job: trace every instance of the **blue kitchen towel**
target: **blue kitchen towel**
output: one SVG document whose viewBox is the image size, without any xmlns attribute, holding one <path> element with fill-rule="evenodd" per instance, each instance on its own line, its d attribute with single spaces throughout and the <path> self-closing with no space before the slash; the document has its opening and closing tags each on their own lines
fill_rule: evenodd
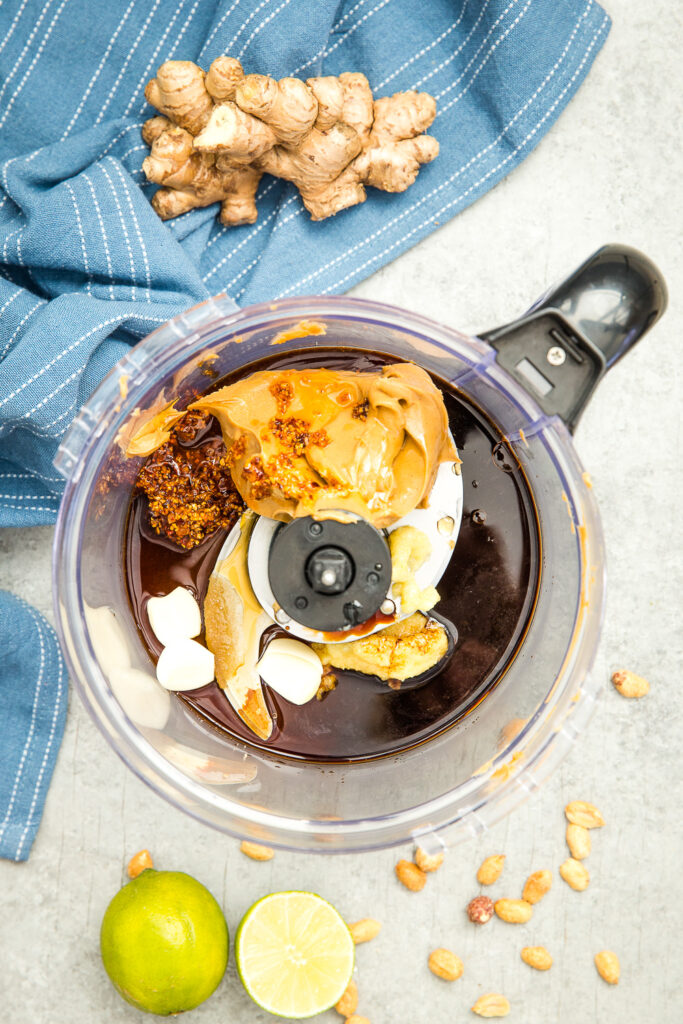
<svg viewBox="0 0 683 1024">
<path fill-rule="evenodd" d="M 0 744 L 0 857 L 21 861 L 27 859 L 41 818 L 45 798 L 63 732 L 67 705 L 67 679 L 55 633 L 41 616 L 20 599 L 6 592 L 0 592 L 2 621 L 2 658 L 0 662 L 0 705 L 2 709 L 2 730 Z"/>
<path fill-rule="evenodd" d="M 611 20 L 594 0 L 151 0 L 147 4 L 128 0 L 10 0 L 0 6 L 0 526 L 51 523 L 55 519 L 62 487 L 51 461 L 71 419 L 105 373 L 135 342 L 174 314 L 223 290 L 241 304 L 299 294 L 342 292 L 404 251 L 490 189 L 534 148 L 578 88 L 607 36 Z M 438 112 L 432 130 L 442 151 L 405 194 L 392 195 L 370 189 L 367 202 L 322 223 L 311 223 L 292 185 L 265 177 L 258 192 L 259 219 L 256 225 L 225 229 L 216 221 L 216 208 L 193 211 L 164 225 L 147 202 L 155 189 L 143 183 L 140 126 L 154 112 L 144 101 L 144 86 L 166 59 L 193 59 L 205 68 L 220 53 L 238 57 L 248 71 L 304 77 L 354 70 L 365 72 L 377 97 L 406 89 L 426 90 L 437 98 Z M 19 843 L 9 855 L 26 853 L 59 736 L 51 718 L 56 694 L 43 681 L 62 667 L 51 654 L 32 705 L 27 701 L 36 666 L 16 667 L 16 730 L 3 733 L 0 807 L 11 805 L 9 823 L 20 810 L 19 795 L 35 784 Z M 6 596 L 0 595 L 0 642 L 4 650 L 21 622 L 20 636 L 48 628 Z"/>
</svg>

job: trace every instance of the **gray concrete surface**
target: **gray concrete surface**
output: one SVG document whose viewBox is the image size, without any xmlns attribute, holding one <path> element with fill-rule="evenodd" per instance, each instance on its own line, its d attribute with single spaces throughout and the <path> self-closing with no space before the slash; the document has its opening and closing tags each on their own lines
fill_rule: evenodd
<svg viewBox="0 0 683 1024">
<path fill-rule="evenodd" d="M 680 958 L 681 756 L 680 618 L 681 614 L 679 381 L 683 319 L 683 190 L 680 161 L 682 11 L 676 0 L 607 0 L 615 23 L 609 41 L 581 92 L 533 156 L 492 193 L 408 254 L 357 288 L 355 294 L 405 305 L 467 330 L 491 326 L 520 312 L 552 281 L 605 241 L 620 240 L 640 247 L 660 263 L 672 290 L 670 311 L 655 332 L 608 376 L 585 416 L 575 439 L 602 508 L 609 563 L 608 613 L 595 671 L 605 682 L 605 694 L 586 734 L 545 787 L 483 838 L 455 848 L 421 894 L 407 893 L 393 878 L 397 851 L 333 859 L 282 853 L 265 865 L 241 857 L 235 843 L 181 815 L 148 790 L 121 763 L 72 696 L 65 738 L 32 859 L 24 866 L 0 862 L 0 990 L 5 1024 L 119 1024 L 143 1019 L 114 994 L 98 961 L 98 930 L 103 910 L 121 882 L 123 863 L 138 847 L 150 846 L 159 865 L 189 870 L 204 880 L 224 904 L 232 930 L 251 901 L 271 890 L 298 887 L 320 891 L 350 919 L 371 914 L 385 924 L 379 939 L 357 951 L 360 1011 L 374 1024 L 474 1021 L 468 1009 L 481 992 L 502 991 L 513 1004 L 509 1020 L 526 1024 L 672 1024 L 683 1019 L 683 977 Z M 592 799 L 603 811 L 608 825 L 594 836 L 589 890 L 574 894 L 559 878 L 528 926 L 468 926 L 462 910 L 477 888 L 473 876 L 483 855 L 504 851 L 508 861 L 496 893 L 516 895 L 529 870 L 558 867 L 565 856 L 562 806 L 570 798 Z M 18 592 L 51 618 L 49 588 L 50 528 L 0 532 L 0 585 Z M 268 1019 L 248 1003 L 232 965 L 215 997 L 187 1017 L 188 1024 L 257 1024 Z M 651 695 L 640 703 L 622 700 L 607 683 L 612 668 L 627 665 L 651 679 Z M 452 948 L 465 960 L 465 977 L 450 986 L 429 975 L 425 962 L 429 951 L 440 944 Z M 619 952 L 623 981 L 613 989 L 598 978 L 591 957 L 602 947 Z M 535 973 L 518 958 L 526 944 L 546 944 L 556 961 L 548 974 Z"/>
</svg>

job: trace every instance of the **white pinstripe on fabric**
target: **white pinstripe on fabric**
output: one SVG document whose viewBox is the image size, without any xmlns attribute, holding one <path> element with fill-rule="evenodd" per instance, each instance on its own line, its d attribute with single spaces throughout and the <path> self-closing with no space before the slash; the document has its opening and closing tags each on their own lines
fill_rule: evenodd
<svg viewBox="0 0 683 1024">
<path fill-rule="evenodd" d="M 332 32 L 337 32 L 342 26 L 346 20 L 354 14 L 370 0 L 359 0 L 359 2 L 349 9 L 332 27 Z"/>
<path fill-rule="evenodd" d="M 467 87 L 468 89 L 500 44 L 507 38 L 510 33 L 520 22 L 532 4 L 533 0 L 526 0 L 523 8 L 517 14 L 513 21 L 491 45 L 469 82 Z M 434 97 L 438 100 L 459 85 L 474 62 L 481 53 L 484 47 L 488 43 L 493 32 L 501 23 L 502 15 L 490 29 L 476 52 L 470 59 L 460 75 Z M 441 114 L 445 109 L 449 109 L 450 104 L 440 110 Z M 516 4 L 521 0 L 512 0 Z M 510 9 L 510 4 L 505 13 Z"/>
<path fill-rule="evenodd" d="M 106 230 L 99 203 L 92 182 L 87 174 L 84 171 L 81 176 L 88 186 L 92 197 L 94 207 L 100 228 L 102 236 L 105 255 L 109 276 L 109 286 L 110 298 L 114 299 L 113 280 L 113 269 Z"/>
<path fill-rule="evenodd" d="M 143 259 L 145 270 L 145 276 L 146 286 L 144 292 L 146 301 L 151 301 L 151 273 L 147 250 L 144 239 L 135 210 L 133 201 L 128 182 L 122 172 L 119 162 L 113 158 L 109 157 L 112 166 L 116 172 L 121 182 L 122 187 L 125 194 Z"/>
<path fill-rule="evenodd" d="M 109 153 L 113 147 L 127 132 L 137 128 L 142 128 L 144 121 L 139 121 L 125 126 L 107 145 L 98 156 L 101 158 Z"/>
<path fill-rule="evenodd" d="M 18 289 L 3 305 L 0 309 L 0 316 L 6 310 L 13 301 L 21 295 L 25 294 L 25 289 Z"/>
<path fill-rule="evenodd" d="M 22 0 L 8 31 L 4 38 L 0 43 L 0 53 L 2 51 L 11 38 L 25 8 L 29 0 Z"/>
<path fill-rule="evenodd" d="M 291 0 L 282 0 L 279 6 L 265 18 L 261 22 L 253 31 L 241 49 L 238 54 L 238 59 L 242 58 L 253 41 L 266 25 L 270 23 L 284 8 L 288 6 Z"/>
<path fill-rule="evenodd" d="M 12 812 L 28 755 L 35 731 L 37 714 L 40 692 L 42 688 L 46 657 L 42 631 L 38 629 L 38 635 L 40 646 L 40 659 L 30 721 L 26 741 L 23 748 L 5 816 L 0 826 L 0 840 L 4 834 Z M 19 598 L 20 603 L 27 608 L 35 621 L 35 614 L 27 603 Z"/>
<path fill-rule="evenodd" d="M 595 44 L 609 22 L 609 18 L 606 14 L 604 19 L 594 37 L 586 53 L 568 83 L 545 114 L 519 144 L 506 157 L 457 197 L 447 203 L 402 237 L 355 269 L 329 286 L 322 290 L 322 294 L 334 292 L 349 279 L 368 267 L 378 259 L 381 259 L 427 225 L 433 222 L 447 211 L 460 202 L 501 169 L 529 143 L 537 133 L 539 129 L 552 114 L 584 67 Z M 276 297 L 281 298 L 282 294 Z"/>
<path fill-rule="evenodd" d="M 388 4 L 392 0 L 379 0 L 379 3 L 341 36 L 335 44 L 329 48 L 325 47 L 317 54 L 294 70 L 291 75 L 296 75 L 301 71 L 312 65 L 322 57 L 327 57 L 346 41 L 358 28 Z"/>
<path fill-rule="evenodd" d="M 87 278 L 86 291 L 90 293 L 90 283 L 92 280 L 87 254 L 87 250 L 81 217 L 74 191 L 69 181 L 65 181 L 65 185 L 70 195 L 76 216 L 77 226 L 79 234 L 84 264 L 84 268 Z"/>
<path fill-rule="evenodd" d="M 158 43 L 147 64 L 143 74 L 135 88 L 131 94 L 131 97 L 124 111 L 124 116 L 128 115 L 132 109 L 135 103 L 136 97 L 152 75 L 151 73 L 159 54 L 179 15 L 185 4 L 186 0 L 182 0 L 176 8 L 172 18 L 169 21 Z M 193 10 L 190 14 L 190 19 L 199 1 L 200 0 L 196 0 Z"/>
<path fill-rule="evenodd" d="M 45 305 L 45 300 L 40 300 L 37 304 L 33 306 L 21 321 L 0 354 L 0 362 L 4 357 L 11 348 L 16 338 L 20 331 L 32 314 Z"/>
<path fill-rule="evenodd" d="M 374 92 L 382 88 L 395 78 L 407 68 L 423 57 L 446 38 L 452 32 L 460 25 L 470 0 L 463 0 L 463 4 L 459 15 L 456 21 L 454 22 L 428 45 L 424 47 L 398 68 L 380 82 L 372 86 Z"/>
<path fill-rule="evenodd" d="M 204 275 L 203 280 L 206 281 L 229 260 L 233 258 L 241 248 L 267 226 L 279 213 L 281 209 L 297 197 L 291 197 L 282 204 L 278 204 L 273 211 L 254 228 L 249 233 L 236 247 L 228 252 L 211 271 Z"/>
<path fill-rule="evenodd" d="M 39 60 L 57 22 L 68 0 L 62 0 L 62 1 L 53 18 L 44 37 L 41 41 L 34 57 L 19 84 L 14 89 L 11 97 L 0 120 L 0 128 L 4 124 L 15 102 Z"/>
<path fill-rule="evenodd" d="M 131 274 L 131 300 L 135 300 L 137 287 L 136 289 L 137 282 L 134 259 L 129 236 L 128 231 L 119 200 L 114 184 L 105 166 L 102 163 L 99 168 L 109 184 L 110 189 L 117 211 L 128 255 Z"/>
<path fill-rule="evenodd" d="M 477 163 L 500 143 L 510 129 L 544 90 L 568 55 L 581 23 L 585 18 L 592 5 L 592 0 L 588 0 L 587 6 L 577 22 L 562 53 L 543 81 L 509 121 L 494 140 L 472 157 L 457 170 L 414 204 L 411 208 L 396 215 L 388 221 L 379 229 L 351 247 L 331 261 L 302 278 L 278 294 L 277 298 L 282 298 L 298 290 L 302 286 L 307 284 L 363 247 L 373 242 L 385 232 L 390 230 L 399 222 L 413 213 L 418 208 L 449 185 L 465 171 Z M 594 46 L 608 20 L 606 17 L 593 39 L 588 54 Z M 586 65 L 587 55 L 581 63 L 580 68 Z M 566 94 L 565 89 L 559 99 Z M 551 109 L 556 108 L 558 100 Z M 576 79 L 575 73 L 571 81 Z"/>
<path fill-rule="evenodd" d="M 155 1 L 143 25 L 127 55 L 123 63 L 119 74 L 109 92 L 108 98 L 101 107 L 94 124 L 99 124 L 103 118 L 105 112 L 113 99 L 124 76 L 131 60 L 145 35 L 150 24 L 159 6 L 160 0 Z"/>
<path fill-rule="evenodd" d="M 212 41 L 221 27 L 230 15 L 236 8 L 240 4 L 241 0 L 234 0 L 232 6 L 226 11 L 207 38 L 202 49 L 206 49 Z M 227 51 L 228 47 L 224 47 L 225 51 Z"/>
<path fill-rule="evenodd" d="M 426 82 L 459 56 L 462 51 L 477 30 L 489 5 L 490 0 L 484 0 L 478 15 L 476 19 L 462 43 L 446 58 L 438 65 L 411 86 L 412 89 L 418 89 Z M 519 0 L 511 0 L 511 4 L 504 10 L 495 24 L 497 24 Z"/>
<path fill-rule="evenodd" d="M 0 508 L 5 508 L 14 511 L 29 511 L 42 512 L 54 514 L 56 510 L 55 507 L 16 505 L 9 503 L 0 503 Z"/>
<path fill-rule="evenodd" d="M 34 38 L 48 12 L 53 0 L 47 0 L 47 2 L 28 37 L 28 38 L 21 52 L 15 62 L 11 72 L 6 77 L 4 84 L 0 90 L 0 102 L 4 96 L 5 91 L 14 77 L 18 72 L 24 58 L 29 51 Z"/>
<path fill-rule="evenodd" d="M 130 4 L 124 13 L 120 22 L 113 34 L 106 48 L 103 56 L 83 95 L 79 104 L 74 114 L 61 137 L 60 141 L 64 141 L 69 135 L 71 130 L 81 113 L 89 96 L 106 64 L 117 39 L 135 5 L 135 0 L 131 0 Z"/>
<path fill-rule="evenodd" d="M 48 476 L 34 470 L 32 473 L 6 473 L 0 472 L 0 479 L 26 479 L 33 480 L 37 478 L 46 482 L 62 483 L 63 478 L 56 476 Z"/>
<path fill-rule="evenodd" d="M 55 737 L 57 724 L 61 709 L 61 704 L 64 691 L 64 672 L 61 659 L 58 664 L 57 690 L 50 730 L 42 761 L 36 781 L 27 819 L 15 856 L 15 860 L 19 861 L 29 830 L 34 824 L 33 818 L 46 768 Z M 42 628 L 40 622 L 33 613 L 38 629 Z"/>
<path fill-rule="evenodd" d="M 219 225 L 219 229 L 213 237 L 209 239 L 205 248 L 207 250 L 224 236 L 228 232 L 232 230 L 231 228 Z M 263 190 L 258 193 L 256 198 L 257 204 L 279 183 L 279 179 L 273 179 Z M 246 243 L 251 234 L 249 232 L 249 236 L 245 237 L 242 242 L 238 245 L 234 251 L 236 251 Z"/>
</svg>

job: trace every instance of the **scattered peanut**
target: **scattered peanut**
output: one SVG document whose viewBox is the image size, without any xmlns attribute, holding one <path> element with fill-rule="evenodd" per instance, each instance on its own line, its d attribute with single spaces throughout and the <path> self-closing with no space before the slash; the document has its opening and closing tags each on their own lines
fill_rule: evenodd
<svg viewBox="0 0 683 1024">
<path fill-rule="evenodd" d="M 495 912 L 500 919 L 509 923 L 525 923 L 530 920 L 533 912 L 533 908 L 531 904 L 525 900 L 509 899 L 500 899 L 495 902 L 494 906 Z"/>
<path fill-rule="evenodd" d="M 355 1014 L 347 1018 L 347 1024 L 371 1024 L 368 1018 L 364 1016 Z"/>
<path fill-rule="evenodd" d="M 501 875 L 503 868 L 505 859 L 505 855 L 493 855 L 485 859 L 482 863 L 477 873 L 477 880 L 482 885 L 489 885 L 494 883 Z"/>
<path fill-rule="evenodd" d="M 438 948 L 431 953 L 428 959 L 428 965 L 433 974 L 446 981 L 454 981 L 461 977 L 464 969 L 462 961 L 454 953 L 447 949 L 443 948 Z"/>
<path fill-rule="evenodd" d="M 537 970 L 544 971 L 549 970 L 553 963 L 553 959 L 548 950 L 541 946 L 535 947 L 524 947 L 521 951 L 521 959 L 530 966 Z"/>
<path fill-rule="evenodd" d="M 476 896 L 469 904 L 467 908 L 468 917 L 473 923 L 482 924 L 487 923 L 493 915 L 494 911 L 494 905 L 492 900 L 486 896 Z"/>
<path fill-rule="evenodd" d="M 131 879 L 137 878 L 144 870 L 153 868 L 153 861 L 148 849 L 142 849 L 133 856 L 128 863 L 127 868 L 127 873 Z"/>
<path fill-rule="evenodd" d="M 628 670 L 622 670 L 613 672 L 611 680 L 616 690 L 623 696 L 627 698 L 638 698 L 642 697 L 648 693 L 650 688 L 649 682 L 645 679 Z"/>
<path fill-rule="evenodd" d="M 351 979 L 345 991 L 335 1005 L 337 1012 L 344 1017 L 348 1018 L 354 1015 L 358 1005 L 358 990 L 355 982 Z"/>
<path fill-rule="evenodd" d="M 416 847 L 414 861 L 423 872 L 430 873 L 439 869 L 443 863 L 444 859 L 444 852 L 442 851 L 435 854 L 429 854 L 420 847 Z"/>
<path fill-rule="evenodd" d="M 587 829 L 602 827 L 605 823 L 601 813 L 594 805 L 583 801 L 572 801 L 565 808 L 565 814 L 568 821 L 573 824 L 579 825 Z"/>
<path fill-rule="evenodd" d="M 553 879 L 552 874 L 549 870 L 541 870 L 531 874 L 527 879 L 523 890 L 522 899 L 533 905 L 539 902 L 542 898 L 551 888 Z"/>
<path fill-rule="evenodd" d="M 499 994 L 489 993 L 480 997 L 471 1008 L 472 1011 L 482 1017 L 489 1018 L 498 1018 L 506 1016 L 510 1010 L 510 1004 L 506 997 Z"/>
<path fill-rule="evenodd" d="M 405 887 L 414 892 L 421 891 L 425 886 L 427 875 L 417 865 L 412 862 L 405 860 L 400 860 L 395 867 L 395 872 L 399 880 Z"/>
<path fill-rule="evenodd" d="M 588 887 L 590 874 L 581 861 L 569 857 L 559 868 L 560 875 L 569 886 L 576 891 L 583 891 Z"/>
<path fill-rule="evenodd" d="M 585 828 L 579 825 L 568 823 L 566 831 L 566 841 L 572 857 L 577 860 L 582 860 L 590 854 L 591 848 L 591 840 L 589 831 Z"/>
<path fill-rule="evenodd" d="M 269 861 L 274 857 L 274 853 L 273 849 L 267 846 L 244 840 L 240 845 L 241 852 L 253 860 L 260 861 Z"/>
<path fill-rule="evenodd" d="M 620 976 L 620 965 L 618 957 L 614 952 L 608 951 L 601 951 L 595 955 L 594 959 L 597 970 L 601 977 L 609 984 L 614 985 L 618 984 Z"/>
<path fill-rule="evenodd" d="M 379 933 L 382 926 L 380 922 L 374 919 L 366 918 L 353 923 L 348 926 L 352 936 L 353 940 L 356 945 L 373 940 Z"/>
</svg>

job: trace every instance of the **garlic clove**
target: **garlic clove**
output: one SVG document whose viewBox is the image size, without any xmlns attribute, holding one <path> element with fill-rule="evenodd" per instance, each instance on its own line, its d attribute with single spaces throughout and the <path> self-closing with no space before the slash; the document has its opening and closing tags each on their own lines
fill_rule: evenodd
<svg viewBox="0 0 683 1024">
<path fill-rule="evenodd" d="M 275 638 L 267 647 L 258 664 L 258 672 L 265 683 L 291 703 L 302 705 L 314 698 L 318 690 L 323 672 L 323 667 L 319 657 L 309 646 L 297 640 L 286 638 Z"/>
<path fill-rule="evenodd" d="M 90 639 L 96 656 L 104 672 L 107 673 L 130 668 L 131 661 L 127 637 L 122 625 L 111 608 L 106 606 L 94 607 L 85 604 L 84 611 Z"/>
<path fill-rule="evenodd" d="M 109 675 L 111 690 L 124 711 L 137 726 L 161 730 L 166 726 L 170 712 L 170 695 L 158 683 L 150 673 L 134 668 L 119 668 L 111 671 Z"/>
<path fill-rule="evenodd" d="M 151 628 L 162 645 L 169 645 L 175 640 L 196 637 L 201 631 L 201 613 L 199 605 L 189 590 L 179 586 L 165 596 L 149 598 L 146 609 Z"/>
<path fill-rule="evenodd" d="M 172 691 L 184 691 L 196 689 L 211 683 L 215 676 L 214 656 L 205 646 L 190 638 L 173 639 L 163 650 L 157 664 L 157 678 L 163 687 Z"/>
</svg>

